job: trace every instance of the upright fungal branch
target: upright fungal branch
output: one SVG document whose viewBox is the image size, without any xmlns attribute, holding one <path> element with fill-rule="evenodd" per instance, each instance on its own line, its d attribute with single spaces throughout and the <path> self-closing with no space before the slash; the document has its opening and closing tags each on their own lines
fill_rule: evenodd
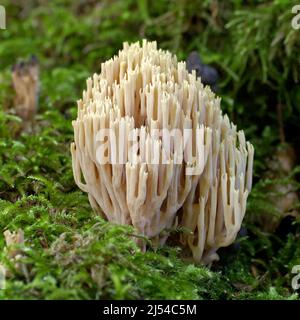
<svg viewBox="0 0 300 320">
<path fill-rule="evenodd" d="M 78 117 L 73 123 L 75 140 L 71 147 L 74 177 L 77 184 L 82 190 L 88 193 L 90 202 L 94 210 L 110 221 L 123 224 L 131 224 L 142 234 L 152 239 L 157 243 L 163 244 L 168 237 L 167 230 L 178 223 L 190 229 L 194 234 L 182 235 L 181 240 L 191 251 L 196 261 L 211 262 L 218 247 L 230 244 L 234 239 L 244 216 L 247 196 L 251 188 L 253 147 L 245 141 L 243 133 L 236 130 L 227 117 L 223 117 L 220 107 L 220 99 L 215 97 L 209 87 L 204 87 L 195 72 L 189 73 L 184 62 L 179 62 L 170 52 L 157 49 L 156 42 L 148 42 L 144 40 L 142 44 L 136 43 L 129 45 L 125 43 L 119 54 L 101 65 L 101 73 L 87 80 L 87 87 L 78 103 Z"/>
<path fill-rule="evenodd" d="M 217 259 L 216 249 L 230 245 L 235 239 L 239 230 L 246 211 L 246 201 L 252 185 L 252 173 L 254 149 L 250 143 L 245 141 L 245 137 L 243 131 L 237 132 L 235 126 L 230 123 L 227 116 L 223 117 L 220 114 L 209 123 L 206 122 L 212 129 L 213 142 L 208 157 L 207 163 L 203 172 L 200 177 L 196 177 L 188 197 L 183 207 L 181 225 L 192 231 L 191 234 L 181 234 L 181 240 L 184 245 L 188 246 L 191 251 L 195 261 L 208 264 Z"/>
</svg>

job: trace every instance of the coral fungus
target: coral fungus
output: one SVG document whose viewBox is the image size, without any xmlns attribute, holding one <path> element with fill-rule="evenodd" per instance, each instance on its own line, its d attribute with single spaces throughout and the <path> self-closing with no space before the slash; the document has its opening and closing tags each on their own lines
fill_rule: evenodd
<svg viewBox="0 0 300 320">
<path fill-rule="evenodd" d="M 73 122 L 75 142 L 71 146 L 74 176 L 77 184 L 82 190 L 88 193 L 91 206 L 107 220 L 122 224 L 131 224 L 142 234 L 161 244 L 165 242 L 168 236 L 165 231 L 178 224 L 189 229 L 191 233 L 181 235 L 181 243 L 189 248 L 195 261 L 209 263 L 217 258 L 216 250 L 233 242 L 240 228 L 245 213 L 247 197 L 251 189 L 254 148 L 246 140 L 243 131 L 237 131 L 236 126 L 231 123 L 226 115 L 222 115 L 219 98 L 197 78 L 195 72 L 188 73 L 185 62 L 179 62 L 170 52 L 157 49 L 156 42 L 148 42 L 144 40 L 142 44 L 136 43 L 129 45 L 125 43 L 119 54 L 101 65 L 101 73 L 87 80 L 87 88 L 78 104 L 78 118 Z"/>
</svg>

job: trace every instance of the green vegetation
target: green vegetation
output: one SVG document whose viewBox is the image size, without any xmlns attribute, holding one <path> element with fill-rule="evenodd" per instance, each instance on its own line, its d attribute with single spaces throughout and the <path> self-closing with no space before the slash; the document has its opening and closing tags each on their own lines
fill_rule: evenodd
<svg viewBox="0 0 300 320">
<path fill-rule="evenodd" d="M 288 210 L 278 202 L 292 193 L 299 196 L 300 88 L 298 82 L 300 66 L 300 32 L 291 28 L 293 0 L 248 1 L 246 7 L 240 0 L 162 1 L 106 1 L 55 0 L 51 1 L 4 1 L 7 13 L 7 31 L 0 30 L 0 263 L 7 268 L 6 290 L 0 290 L 1 299 L 188 299 L 299 299 L 299 295 L 291 288 L 291 268 L 300 263 L 300 219 L 295 217 L 285 229 L 287 211 L 297 213 L 300 204 L 296 201 Z M 219 92 L 222 98 L 222 108 L 239 127 L 245 129 L 247 138 L 256 146 L 254 187 L 249 199 L 244 227 L 248 230 L 247 235 L 239 238 L 234 246 L 220 250 L 221 260 L 210 269 L 192 264 L 183 258 L 179 248 L 172 246 L 142 253 L 132 239 L 135 235 L 131 228 L 113 225 L 94 215 L 84 194 L 77 188 L 73 180 L 69 147 L 73 137 L 71 122 L 76 116 L 76 101 L 81 95 L 87 76 L 100 70 L 100 62 L 115 54 L 124 41 L 135 41 L 144 37 L 158 41 L 159 46 L 170 50 L 184 60 L 191 50 L 197 50 L 205 62 L 217 68 L 220 75 Z M 21 121 L 13 112 L 14 94 L 11 83 L 11 66 L 21 58 L 27 58 L 34 53 L 40 61 L 41 79 L 39 106 L 33 133 L 20 132 Z M 16 231 L 20 228 L 24 231 L 25 243 L 17 248 L 21 254 L 21 260 L 16 264 L 11 258 L 3 234 L 4 230 Z M 280 152 L 284 154 L 286 161 L 294 163 L 286 173 L 278 164 Z"/>
</svg>

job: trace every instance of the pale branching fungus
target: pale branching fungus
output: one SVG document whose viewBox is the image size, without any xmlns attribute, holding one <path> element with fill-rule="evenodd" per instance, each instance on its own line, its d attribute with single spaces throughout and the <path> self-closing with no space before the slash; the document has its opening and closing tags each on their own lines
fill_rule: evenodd
<svg viewBox="0 0 300 320">
<path fill-rule="evenodd" d="M 138 232 L 150 238 L 156 243 L 162 244 L 167 240 L 169 230 L 178 224 L 190 229 L 192 233 L 183 234 L 181 240 L 191 251 L 195 260 L 207 263 L 216 257 L 215 250 L 221 246 L 225 246 L 233 242 L 240 227 L 245 212 L 247 196 L 251 188 L 253 153 L 253 146 L 246 142 L 243 132 L 237 132 L 235 126 L 230 123 L 228 118 L 222 116 L 220 101 L 209 88 L 204 86 L 194 72 L 189 73 L 184 62 L 179 62 L 170 52 L 157 49 L 156 42 L 148 42 L 144 40 L 142 44 L 136 43 L 129 46 L 126 42 L 119 54 L 101 65 L 101 73 L 87 80 L 87 89 L 83 94 L 83 99 L 78 101 L 78 118 L 73 122 L 75 142 L 71 146 L 74 176 L 77 184 L 82 190 L 88 193 L 90 202 L 94 210 L 111 222 L 133 225 Z"/>
</svg>

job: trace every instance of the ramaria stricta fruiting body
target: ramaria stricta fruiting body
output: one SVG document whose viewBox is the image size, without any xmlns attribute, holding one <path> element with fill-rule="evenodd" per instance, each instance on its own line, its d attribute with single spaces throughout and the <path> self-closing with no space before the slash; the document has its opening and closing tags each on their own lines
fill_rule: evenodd
<svg viewBox="0 0 300 320">
<path fill-rule="evenodd" d="M 136 43 L 129 45 L 125 43 L 119 54 L 101 65 L 101 73 L 87 80 L 87 87 L 78 103 L 78 117 L 73 123 L 75 140 L 71 147 L 74 177 L 78 187 L 88 194 L 92 208 L 106 219 L 116 223 L 133 225 L 139 233 L 148 237 L 158 244 L 164 244 L 168 236 L 168 230 L 176 225 L 185 227 L 192 232 L 181 234 L 181 243 L 189 249 L 195 261 L 207 264 L 218 258 L 216 251 L 219 247 L 227 246 L 234 241 L 239 230 L 245 213 L 247 197 L 251 189 L 254 148 L 246 140 L 243 131 L 239 131 L 220 110 L 220 100 L 208 87 L 203 85 L 195 72 L 188 73 L 185 62 L 179 62 L 170 52 L 157 49 L 156 42 L 148 42 L 144 40 L 142 44 Z"/>
</svg>

